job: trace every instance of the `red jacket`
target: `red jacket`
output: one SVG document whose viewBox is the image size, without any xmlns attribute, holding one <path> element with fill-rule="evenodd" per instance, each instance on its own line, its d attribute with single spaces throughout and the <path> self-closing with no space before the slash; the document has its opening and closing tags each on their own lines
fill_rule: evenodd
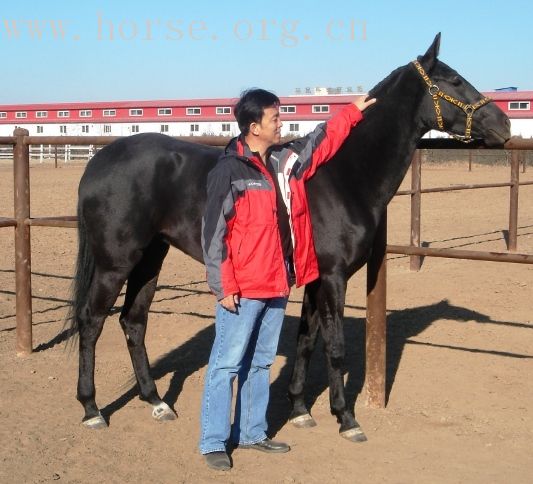
<svg viewBox="0 0 533 484">
<path fill-rule="evenodd" d="M 208 177 L 207 190 L 207 201 L 202 230 L 202 245 L 206 267 L 208 284 L 218 300 L 233 293 L 246 298 L 268 298 L 289 295 L 288 279 L 279 234 L 274 183 L 278 182 L 290 217 L 294 265 L 297 287 L 306 284 L 318 278 L 319 274 L 313 239 L 313 233 L 304 182 L 314 175 L 318 167 L 330 159 L 337 151 L 353 127 L 362 119 L 362 113 L 351 103 L 339 111 L 326 123 L 322 123 L 309 135 L 289 143 L 273 147 L 269 154 L 269 159 L 278 173 L 278 180 L 274 181 L 257 153 L 252 153 L 240 137 L 232 140 Z"/>
</svg>

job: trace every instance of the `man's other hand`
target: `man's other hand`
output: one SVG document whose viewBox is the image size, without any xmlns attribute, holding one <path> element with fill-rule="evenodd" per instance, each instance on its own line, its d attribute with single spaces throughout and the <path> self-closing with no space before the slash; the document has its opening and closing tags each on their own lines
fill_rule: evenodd
<svg viewBox="0 0 533 484">
<path fill-rule="evenodd" d="M 239 304 L 239 299 L 240 299 L 238 294 L 233 294 L 227 296 L 219 301 L 220 304 L 227 310 L 231 312 L 235 312 L 237 311 L 237 307 Z"/>
</svg>

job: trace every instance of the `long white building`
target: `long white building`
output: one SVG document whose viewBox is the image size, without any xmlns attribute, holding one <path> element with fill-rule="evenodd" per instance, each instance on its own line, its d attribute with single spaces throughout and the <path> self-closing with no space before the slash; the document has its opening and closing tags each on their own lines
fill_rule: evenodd
<svg viewBox="0 0 533 484">
<path fill-rule="evenodd" d="M 0 136 L 11 136 L 16 126 L 25 127 L 31 135 L 42 135 L 59 136 L 63 135 L 124 136 L 142 132 L 159 132 L 174 136 L 207 135 L 226 135 L 231 138 L 239 133 L 232 108 L 238 99 L 232 98 L 214 99 L 161 100 L 151 101 L 121 101 L 0 105 Z M 335 111 L 361 94 L 337 95 L 303 95 L 282 97 L 280 109 L 283 123 L 282 135 L 302 136 L 308 133 L 319 123 L 329 118 Z M 520 91 L 512 90 L 487 92 L 483 94 L 492 98 L 497 105 L 511 118 L 511 134 L 528 138 L 533 137 L 533 113 L 531 106 L 533 99 L 533 91 Z"/>
</svg>

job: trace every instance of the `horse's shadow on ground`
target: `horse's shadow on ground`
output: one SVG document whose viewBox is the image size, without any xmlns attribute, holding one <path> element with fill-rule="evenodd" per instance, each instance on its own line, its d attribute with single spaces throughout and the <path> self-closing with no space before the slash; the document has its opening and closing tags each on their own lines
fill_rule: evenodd
<svg viewBox="0 0 533 484">
<path fill-rule="evenodd" d="M 463 307 L 451 305 L 446 299 L 436 304 L 391 312 L 387 319 L 387 380 L 386 391 L 387 399 L 392 388 L 405 345 L 412 342 L 407 339 L 419 334 L 437 320 L 467 321 L 524 327 L 524 324 L 491 320 L 489 316 Z M 157 359 L 151 366 L 152 375 L 156 381 L 168 374 L 172 374 L 170 384 L 162 399 L 171 406 L 175 406 L 186 379 L 206 365 L 214 338 L 214 325 L 212 324 L 200 331 L 190 339 L 165 355 Z M 286 362 L 271 387 L 271 396 L 268 414 L 270 432 L 273 436 L 286 424 L 291 410 L 287 398 L 287 390 L 294 364 L 299 318 L 287 316 L 284 321 L 277 355 L 286 356 Z M 345 318 L 344 331 L 346 352 L 345 365 L 347 375 L 346 382 L 346 396 L 348 408 L 353 410 L 357 398 L 363 389 L 365 369 L 365 318 Z M 319 341 L 311 359 L 305 393 L 308 406 L 311 410 L 317 399 L 328 387 L 326 365 L 321 341 Z M 108 421 L 113 414 L 139 394 L 133 378 L 127 384 L 128 390 L 101 410 L 102 414 Z M 444 348 L 464 351 L 488 353 L 506 357 L 525 358 L 533 358 L 532 356 L 483 350 L 471 348 L 444 346 Z M 211 315 L 188 313 L 190 316 L 212 319 Z M 442 346 L 428 344 L 438 348 Z"/>
<path fill-rule="evenodd" d="M 479 323 L 489 323 L 522 327 L 528 327 L 520 323 L 493 321 L 485 314 L 462 307 L 452 305 L 446 299 L 435 304 L 391 312 L 387 316 L 386 365 L 386 401 L 388 401 L 406 344 L 415 343 L 408 340 L 421 333 L 437 320 L 445 320 L 465 322 L 473 320 Z M 299 318 L 289 317 L 285 321 L 277 353 L 287 356 L 287 363 L 271 386 L 271 398 L 269 410 L 270 430 L 274 435 L 287 423 L 291 409 L 287 397 L 287 391 L 293 369 L 296 349 L 295 345 L 298 329 Z M 365 377 L 365 352 L 366 322 L 365 318 L 344 317 L 345 354 L 345 393 L 347 408 L 353 411 L 357 399 L 363 389 Z M 305 391 L 307 408 L 312 412 L 312 408 L 318 398 L 328 387 L 327 367 L 322 341 L 320 337 L 310 362 Z M 502 354 L 497 352 L 462 347 L 440 346 L 440 348 L 453 349 L 464 351 L 480 352 L 528 359 L 527 355 Z"/>
<path fill-rule="evenodd" d="M 437 320 L 469 321 L 473 320 L 479 323 L 491 322 L 487 315 L 465 308 L 451 305 L 446 299 L 435 304 L 393 312 L 387 315 L 387 334 L 386 397 L 387 401 L 392 388 L 407 339 L 419 334 Z M 358 396 L 362 393 L 365 378 L 365 352 L 366 322 L 365 318 L 344 317 L 345 361 L 345 393 L 347 408 L 353 410 Z M 298 331 L 298 318 L 286 318 L 281 338 L 278 353 L 287 356 L 287 363 L 283 368 L 279 376 L 273 383 L 271 389 L 271 402 L 269 410 L 270 429 L 274 434 L 285 425 L 289 417 L 290 407 L 287 402 L 287 389 L 290 381 L 295 355 L 295 343 Z M 307 408 L 311 410 L 317 399 L 328 387 L 328 380 L 326 358 L 323 349 L 323 343 L 320 338 L 310 362 L 305 391 Z"/>
</svg>

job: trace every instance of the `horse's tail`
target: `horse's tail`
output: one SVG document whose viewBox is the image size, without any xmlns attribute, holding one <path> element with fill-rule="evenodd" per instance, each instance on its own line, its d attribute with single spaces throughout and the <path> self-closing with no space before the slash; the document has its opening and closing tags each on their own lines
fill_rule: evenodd
<svg viewBox="0 0 533 484">
<path fill-rule="evenodd" d="M 88 239 L 88 233 L 79 203 L 78 206 L 77 214 L 78 222 L 78 252 L 75 273 L 71 288 L 71 303 L 65 324 L 66 338 L 73 336 L 77 336 L 79 332 L 78 318 L 81 311 L 87 300 L 90 287 L 93 279 L 95 266 L 94 259 Z M 69 340 L 73 343 L 76 339 Z"/>
</svg>

